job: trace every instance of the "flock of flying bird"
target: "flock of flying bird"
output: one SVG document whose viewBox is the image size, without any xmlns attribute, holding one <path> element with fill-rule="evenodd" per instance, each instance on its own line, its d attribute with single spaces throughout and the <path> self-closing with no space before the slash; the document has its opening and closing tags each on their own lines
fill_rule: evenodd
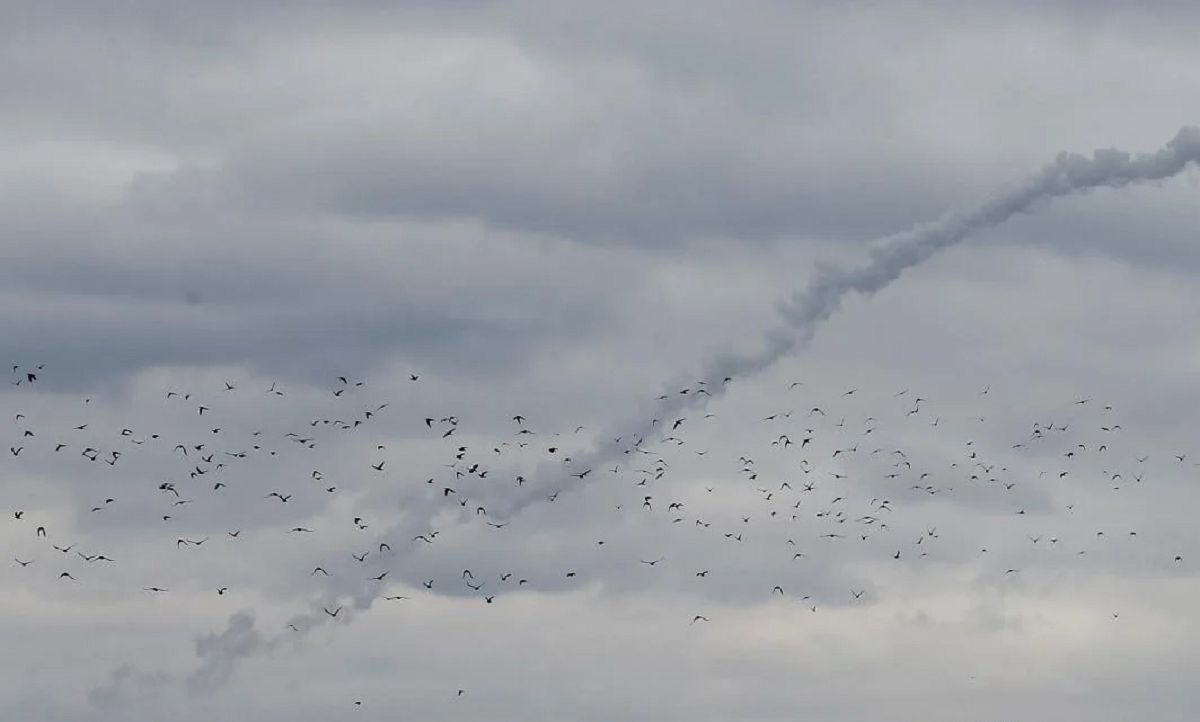
<svg viewBox="0 0 1200 722">
<path fill-rule="evenodd" d="M 605 486 L 616 511 L 710 536 L 715 543 L 742 544 L 755 535 L 777 545 L 779 562 L 789 570 L 787 578 L 761 589 L 762 596 L 795 599 L 806 612 L 817 612 L 820 604 L 871 603 L 867 585 L 847 587 L 841 600 L 822 593 L 800 594 L 792 589 L 797 567 L 822 554 L 822 544 L 859 544 L 879 559 L 894 563 L 929 555 L 941 537 L 936 525 L 922 523 L 914 534 L 898 512 L 934 498 L 967 495 L 993 505 L 1013 500 L 1006 513 L 1028 515 L 1018 491 L 1028 486 L 1043 490 L 1077 472 L 1097 476 L 1082 460 L 1102 465 L 1106 487 L 1143 484 L 1148 456 L 1122 446 L 1123 430 L 1113 407 L 1087 398 L 1073 399 L 1070 419 L 1033 421 L 1003 453 L 968 440 L 951 456 L 889 444 L 884 437 L 916 423 L 936 431 L 942 422 L 926 399 L 904 388 L 889 394 L 874 416 L 844 417 L 859 391 L 847 388 L 828 401 L 769 414 L 750 423 L 759 445 L 721 458 L 694 443 L 720 431 L 704 431 L 716 414 L 701 409 L 654 420 L 655 438 L 616 438 L 624 453 L 601 468 L 585 468 L 570 455 L 588 437 L 582 425 L 562 434 L 538 431 L 522 412 L 511 415 L 506 439 L 460 442 L 460 417 L 413 415 L 408 426 L 443 447 L 447 463 L 432 476 L 404 481 L 458 517 L 456 524 L 403 538 L 368 537 L 372 546 L 328 554 L 328 560 L 297 572 L 317 579 L 354 572 L 376 587 L 375 598 L 398 602 L 417 594 L 473 594 L 484 604 L 498 603 L 505 594 L 524 587 L 544 589 L 546 580 L 511 569 L 457 568 L 411 585 L 390 576 L 399 550 L 409 555 L 434 546 L 467 523 L 497 534 L 521 525 L 520 514 L 501 520 L 468 491 L 488 484 L 490 495 L 531 483 L 521 465 L 532 460 L 561 466 L 561 477 L 541 503 L 556 504 L 562 491 Z M 200 550 L 212 537 L 192 531 L 213 520 L 190 516 L 191 509 L 250 484 L 237 470 L 251 459 L 299 457 L 341 434 L 368 427 L 385 413 L 411 414 L 375 397 L 366 402 L 366 382 L 341 376 L 329 380 L 329 414 L 297 421 L 288 431 L 253 430 L 237 436 L 225 428 L 240 426 L 237 409 L 224 402 L 239 395 L 285 396 L 277 384 L 254 390 L 228 380 L 218 388 L 190 391 L 164 388 L 161 401 L 191 420 L 192 431 L 174 438 L 133 426 L 97 429 L 86 415 L 92 399 L 84 399 L 78 424 L 49 429 L 22 410 L 14 411 L 7 456 L 10 470 L 64 458 L 99 469 L 121 469 L 151 449 L 174 460 L 176 473 L 141 491 L 153 491 L 154 520 L 177 552 Z M 101 566 L 123 561 L 80 544 L 32 509 L 13 508 L 8 515 L 37 546 L 12 560 L 20 574 L 50 574 L 63 584 L 87 584 Z M 307 469 L 307 477 L 261 493 L 259 504 L 285 506 L 337 496 L 342 490 L 320 469 Z M 373 444 L 374 458 L 361 460 L 361 469 L 340 469 L 335 476 L 360 478 L 366 486 L 392 479 L 394 461 L 384 443 Z M 688 470 L 696 464 L 727 465 L 716 473 L 741 494 L 744 507 L 716 500 L 715 487 Z M 128 502 L 129 486 L 120 486 L 78 510 L 81 517 L 106 514 Z M 47 372 L 43 367 L 11 367 L 11 383 L 37 393 Z M 627 563 L 656 571 L 674 564 L 672 546 Z M 323 530 L 314 521 L 293 522 L 278 529 L 285 535 L 319 536 Z M 1031 546 L 1057 547 L 1066 535 L 1048 531 L 1025 534 Z M 801 381 L 780 390 L 786 406 L 813 397 Z M 721 568 L 691 568 L 677 572 L 700 585 L 724 572 Z M 1043 466 L 1034 477 L 1008 466 L 1022 453 Z M 1074 537 L 1072 553 L 1082 557 L 1106 536 L 1101 528 L 1084 544 Z M 337 601 L 318 606 L 330 621 L 346 616 Z M 712 623 L 710 612 L 695 609 L 683 625 Z M 570 586 L 591 581 L 566 568 L 559 581 Z M 170 587 L 148 579 L 141 589 L 150 594 L 167 594 Z M 359 514 L 348 520 L 361 532 L 379 525 Z M 226 543 L 239 542 L 241 528 L 221 531 Z M 677 393 L 708 394 L 703 381 Z M 1136 539 L 1136 530 L 1110 530 L 1110 535 Z M 225 597 L 231 585 L 221 582 L 210 593 Z M 1178 549 L 1169 563 L 1184 564 L 1184 552 Z M 1005 567 L 1001 577 L 1021 574 L 1018 567 Z M 1187 465 L 1187 454 L 1177 453 L 1172 462 Z M 981 400 L 992 392 L 989 385 L 977 393 Z"/>
</svg>

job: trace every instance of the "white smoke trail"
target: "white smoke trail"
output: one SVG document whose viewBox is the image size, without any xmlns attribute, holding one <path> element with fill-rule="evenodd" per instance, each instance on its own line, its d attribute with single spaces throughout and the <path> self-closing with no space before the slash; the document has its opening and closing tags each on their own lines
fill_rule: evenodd
<svg viewBox="0 0 1200 722">
<path fill-rule="evenodd" d="M 1118 188 L 1134 182 L 1159 181 L 1176 175 L 1191 163 L 1200 163 L 1200 127 L 1186 126 L 1157 153 L 1134 156 L 1114 149 L 1096 151 L 1091 158 L 1062 151 L 1053 162 L 1014 188 L 1001 192 L 975 208 L 948 214 L 935 221 L 876 241 L 869 250 L 867 264 L 848 270 L 820 264 L 809 285 L 778 305 L 783 324 L 764 332 L 763 348 L 757 352 L 716 356 L 703 365 L 702 380 L 671 383 L 664 388 L 665 399 L 652 414 L 616 425 L 603 437 L 607 440 L 591 452 L 572 455 L 575 469 L 601 468 L 624 458 L 640 440 L 648 441 L 667 424 L 655 425 L 654 419 L 666 421 L 682 412 L 698 408 L 724 392 L 727 379 L 746 378 L 766 370 L 782 358 L 803 349 L 811 342 L 819 325 L 840 308 L 843 298 L 854 292 L 871 295 L 886 287 L 904 272 L 975 233 L 1000 225 L 1016 214 L 1032 212 L 1037 204 L 1054 198 L 1104 187 Z M 487 508 L 490 519 L 507 519 L 571 481 L 560 464 L 544 463 L 515 494 L 498 493 L 495 485 L 477 484 L 461 493 Z M 413 535 L 429 532 L 434 517 L 446 508 L 435 496 L 415 499 L 406 504 L 406 518 L 375 541 L 397 543 L 398 554 Z M 275 642 L 244 643 L 250 630 L 242 629 L 237 644 L 223 644 L 228 634 L 206 636 L 206 667 L 218 672 L 198 676 L 226 679 L 235 661 Z M 375 597 L 376 587 L 354 580 L 334 581 L 328 592 L 330 600 L 351 596 L 354 613 L 368 610 Z M 320 611 L 293 620 L 303 631 L 328 621 Z M 686 386 L 690 393 L 678 393 Z"/>
</svg>

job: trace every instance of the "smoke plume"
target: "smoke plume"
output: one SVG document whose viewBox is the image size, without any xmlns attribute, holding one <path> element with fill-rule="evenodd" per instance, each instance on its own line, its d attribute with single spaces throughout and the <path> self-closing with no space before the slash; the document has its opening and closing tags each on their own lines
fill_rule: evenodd
<svg viewBox="0 0 1200 722">
<path fill-rule="evenodd" d="M 663 423 L 722 395 L 730 384 L 766 370 L 785 357 L 803 350 L 812 340 L 819 326 L 839 309 L 845 297 L 853 293 L 871 295 L 885 288 L 903 273 L 971 235 L 995 227 L 1017 214 L 1030 213 L 1047 200 L 1104 187 L 1119 188 L 1131 183 L 1159 181 L 1175 176 L 1190 163 L 1200 163 L 1200 127 L 1186 126 L 1157 153 L 1133 155 L 1113 149 L 1095 151 L 1091 157 L 1065 152 L 1028 179 L 975 207 L 946 214 L 934 221 L 876 241 L 869 247 L 867 263 L 848 269 L 820 264 L 808 285 L 777 304 L 781 323 L 765 331 L 759 350 L 713 356 L 701 365 L 700 379 L 685 376 L 663 385 L 663 399 L 650 413 L 619 423 L 600 436 L 606 440 L 591 451 L 571 454 L 576 469 L 599 469 L 622 461 L 669 424 Z M 460 494 L 487 508 L 489 519 L 502 522 L 562 488 L 587 483 L 571 478 L 559 463 L 541 464 L 521 487 L 480 483 L 464 478 L 455 484 Z M 198 650 L 205 663 L 190 682 L 206 687 L 224 681 L 236 660 L 271 644 L 255 636 L 243 619 L 220 637 L 212 634 Z M 379 536 L 374 542 L 396 543 L 399 555 L 413 536 L 429 532 L 437 516 L 459 506 L 454 499 L 444 500 L 435 491 L 406 501 L 404 515 L 398 524 Z M 370 609 L 376 590 L 371 584 L 347 578 L 330 582 L 326 600 L 350 597 L 356 614 Z M 314 612 L 292 620 L 303 632 L 329 620 L 314 604 Z M 228 635 L 237 644 L 218 644 Z M 222 654 L 203 654 L 219 647 Z"/>
</svg>

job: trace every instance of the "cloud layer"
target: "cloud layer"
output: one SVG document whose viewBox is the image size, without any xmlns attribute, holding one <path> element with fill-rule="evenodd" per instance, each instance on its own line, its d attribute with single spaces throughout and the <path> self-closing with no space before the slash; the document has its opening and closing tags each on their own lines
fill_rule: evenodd
<svg viewBox="0 0 1200 722">
<path fill-rule="evenodd" d="M 786 3 L 304 2 L 230 3 L 15 3 L 0 12 L 0 219 L 0 356 L 15 367 L 3 388 L 2 539 L 13 560 L 0 566 L 0 644 L 15 652 L 0 685 L 0 717 L 48 720 L 511 720 L 922 719 L 1189 720 L 1196 703 L 1197 586 L 1195 393 L 1197 278 L 1196 131 L 1200 111 L 1193 11 L 1163 2 L 1146 12 L 1081 4 L 906 3 L 884 9 Z"/>
</svg>

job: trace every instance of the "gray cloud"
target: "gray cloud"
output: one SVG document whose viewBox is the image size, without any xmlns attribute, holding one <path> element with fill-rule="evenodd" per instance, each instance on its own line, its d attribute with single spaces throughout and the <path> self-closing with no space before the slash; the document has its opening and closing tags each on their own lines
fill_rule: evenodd
<svg viewBox="0 0 1200 722">
<path fill-rule="evenodd" d="M 1190 5 L 910 3 L 868 11 L 831 3 L 307 2 L 128 3 L 99 10 L 90 3 L 9 3 L 0 13 L 0 220 L 0 358 L 39 378 L 1 388 L 0 539 L 15 559 L 0 566 L 0 642 L 20 660 L 0 682 L 0 717 L 51 720 L 428 720 L 795 719 L 960 719 L 964 707 L 991 719 L 1191 720 L 1195 643 L 1195 429 L 1196 171 L 1111 154 L 1066 157 L 1022 186 L 1022 178 L 1062 150 L 1153 149 L 1200 116 Z M 1129 169 L 1164 180 L 1031 203 L 1035 197 L 1125 182 Z M 724 395 L 716 359 L 749 361 Z M 704 379 L 717 397 L 701 405 L 676 392 Z M 646 454 L 627 447 L 630 418 Z M 869 241 L 917 227 L 889 246 Z"/>
</svg>

